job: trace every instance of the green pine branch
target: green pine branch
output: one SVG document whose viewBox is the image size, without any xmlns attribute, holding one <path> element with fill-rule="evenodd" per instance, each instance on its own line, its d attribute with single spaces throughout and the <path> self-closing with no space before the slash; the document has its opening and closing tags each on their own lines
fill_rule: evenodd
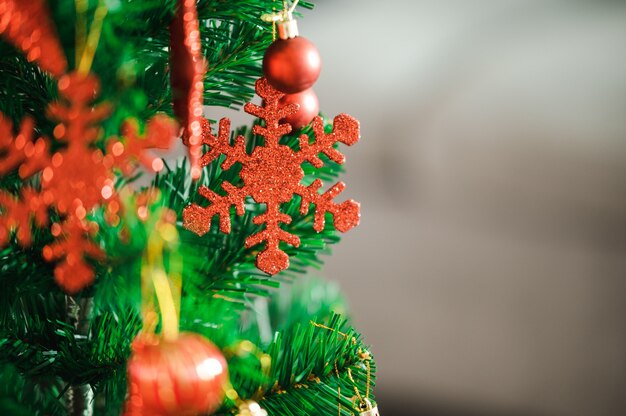
<svg viewBox="0 0 626 416">
<path fill-rule="evenodd" d="M 332 315 L 326 323 L 327 328 L 322 328 L 309 323 L 298 323 L 287 329 L 276 333 L 272 342 L 266 349 L 272 360 L 271 373 L 260 386 L 256 380 L 238 378 L 236 373 L 233 377 L 235 386 L 242 396 L 256 400 L 272 415 L 306 416 L 336 414 L 341 406 L 341 414 L 359 414 L 358 408 L 352 403 L 367 396 L 373 401 L 371 391 L 375 383 L 375 363 L 369 357 L 367 350 L 360 337 L 339 315 Z M 367 362 L 370 367 L 370 375 L 368 380 Z M 360 393 L 358 397 L 355 388 Z"/>
<path fill-rule="evenodd" d="M 178 225 L 184 268 L 180 329 L 203 334 L 227 353 L 232 381 L 242 397 L 256 400 L 273 415 L 359 414 L 353 404 L 357 391 L 364 397 L 368 388 L 366 362 L 370 363 L 372 389 L 376 370 L 359 335 L 337 313 L 345 313 L 345 303 L 335 287 L 310 280 L 295 286 L 277 286 L 322 265 L 321 255 L 339 240 L 330 220 L 322 233 L 312 230 L 313 210 L 301 215 L 299 196 L 280 208 L 294 220 L 283 228 L 301 239 L 300 247 L 283 246 L 291 261 L 290 269 L 272 278 L 256 269 L 254 262 L 260 247 L 245 248 L 244 239 L 260 230 L 251 220 L 265 208 L 251 203 L 245 216 L 232 215 L 232 233 L 221 234 L 215 220 L 208 234 L 199 237 Z M 97 415 L 119 415 L 126 396 L 126 361 L 130 353 L 130 344 L 142 325 L 139 314 L 141 261 L 150 229 L 127 208 L 119 225 L 111 226 L 100 209 L 88 215 L 101 226 L 96 240 L 107 254 L 106 261 L 93 262 L 97 283 L 73 298 L 66 296 L 54 282 L 53 265 L 42 258 L 42 248 L 53 240 L 48 228 L 33 228 L 32 246 L 21 247 L 14 238 L 0 252 L 0 279 L 4 288 L 0 293 L 0 414 L 63 415 L 67 389 L 89 385 L 95 393 L 94 410 Z M 169 80 L 169 25 L 175 9 L 175 0 L 107 1 L 108 10 L 92 68 L 102 84 L 99 100 L 114 103 L 114 112 L 103 125 L 103 139 L 118 134 L 121 123 L 131 116 L 142 123 L 157 112 L 172 113 Z M 253 83 L 260 74 L 260 60 L 271 39 L 271 28 L 259 18 L 282 4 L 271 0 L 230 1 L 200 0 L 198 5 L 203 51 L 208 63 L 205 85 L 205 104 L 236 108 L 253 97 Z M 45 109 L 57 96 L 56 82 L 23 57 L 22 53 L 0 39 L 0 110 L 18 125 L 26 114 L 35 117 L 37 134 L 51 137 L 54 124 L 45 118 Z M 162 197 L 150 208 L 154 214 L 160 207 L 169 207 L 179 215 L 189 203 L 207 204 L 196 192 L 201 185 L 221 194 L 224 181 L 241 186 L 238 164 L 224 172 L 218 159 L 205 168 L 201 181 L 191 183 L 187 162 L 179 163 L 157 176 L 152 184 Z M 48 1 L 70 69 L 75 67 L 75 5 L 73 0 Z M 228 355 L 241 340 L 250 340 L 273 359 L 270 373 L 265 374 L 256 357 Z M 325 165 L 320 170 L 304 164 L 305 185 L 320 177 L 330 186 L 342 169 L 322 155 Z M 88 325 L 82 327 L 69 318 L 68 309 L 73 303 L 89 303 Z M 17 194 L 24 183 L 14 171 L 0 179 L 0 188 Z M 246 136 L 248 153 L 263 142 L 246 128 L 234 132 Z M 297 134 L 283 138 L 282 143 L 298 150 Z M 261 338 L 260 325 L 270 327 L 275 336 L 270 340 Z M 88 24 L 99 1 L 88 0 Z M 267 311 L 258 310 L 261 297 L 270 302 Z M 220 414 L 232 414 L 232 403 L 227 403 Z M 119 178 L 119 189 L 134 178 Z M 310 324 L 310 318 L 325 324 L 329 329 Z M 51 221 L 58 221 L 58 215 L 50 211 Z M 311 3 L 301 2 L 300 7 L 311 8 Z M 37 177 L 28 182 L 37 187 Z M 64 144 L 52 141 L 55 149 Z M 136 199 L 130 195 L 129 207 Z"/>
<path fill-rule="evenodd" d="M 41 416 L 45 415 L 54 416 L 59 416 L 67 414 L 64 408 L 57 398 L 62 388 L 59 380 L 54 377 L 29 377 L 22 374 L 14 365 L 0 362 L 0 414 L 16 416 Z"/>
<path fill-rule="evenodd" d="M 300 214 L 298 197 L 283 207 L 295 220 L 285 228 L 301 238 L 301 248 L 290 247 L 285 249 L 292 257 L 292 268 L 276 280 L 257 270 L 254 264 L 257 248 L 244 248 L 244 239 L 258 230 L 251 217 L 260 210 L 240 217 L 233 215 L 233 229 L 231 234 L 222 234 L 216 223 L 205 236 L 200 237 L 180 227 L 180 250 L 183 254 L 184 279 L 183 296 L 187 298 L 205 298 L 229 301 L 232 315 L 249 307 L 253 296 L 268 296 L 269 289 L 278 287 L 280 281 L 304 273 L 309 266 L 319 267 L 321 263 L 320 255 L 327 250 L 327 245 L 339 241 L 331 225 L 319 234 L 312 229 L 312 211 L 304 215 Z M 10 287 L 0 298 L 0 317 L 11 334 L 9 339 L 16 340 L 37 332 L 47 339 L 59 341 L 38 351 L 41 346 L 25 344 L 24 348 L 33 348 L 35 352 L 60 354 L 59 367 L 75 370 L 85 375 L 97 374 L 107 367 L 103 358 L 86 359 L 86 367 L 78 369 L 78 363 L 64 361 L 63 351 L 69 355 L 81 349 L 80 343 L 74 342 L 72 328 L 65 325 L 65 297 L 54 282 L 52 265 L 41 258 L 41 249 L 52 240 L 48 232 L 35 233 L 33 245 L 26 249 L 14 244 L 4 250 L 6 260 L 0 274 Z M 81 296 L 94 298 L 95 324 L 99 322 L 99 314 L 113 314 L 116 320 L 115 327 L 128 328 L 117 337 L 110 336 L 106 338 L 124 340 L 138 330 L 136 312 L 141 301 L 140 276 L 141 259 L 147 239 L 145 225 L 136 219 L 133 224 L 126 221 L 127 231 L 122 233 L 122 226 L 113 227 L 106 221 L 102 212 L 96 212 L 93 217 L 101 225 L 97 240 L 107 253 L 107 262 L 95 263 L 97 278 L 96 286 L 86 290 Z M 199 184 L 205 184 L 217 191 L 220 184 L 226 180 L 235 184 L 240 183 L 237 168 L 226 171 L 220 169 L 217 161 L 205 168 L 205 178 L 196 184 L 190 182 L 187 164 L 183 163 L 156 178 L 153 185 L 162 192 L 159 205 L 168 207 L 180 214 L 190 201 L 198 200 L 196 193 Z M 330 179 L 336 177 L 342 167 L 328 160 L 327 166 L 321 170 L 321 176 Z M 319 171 L 305 165 L 305 182 L 310 182 L 318 176 Z M 247 129 L 239 132 L 248 135 L 250 151 L 259 144 Z M 35 354 L 24 362 L 23 368 L 40 365 Z M 21 351 L 6 354 L 25 359 L 32 356 Z M 285 143 L 297 147 L 296 137 L 285 137 Z M 44 311 L 49 319 L 40 323 L 40 316 Z M 133 237 L 126 241 L 119 240 L 122 234 Z M 43 298 L 40 291 L 45 287 L 48 298 Z M 130 208 L 124 220 L 128 220 L 133 212 Z M 55 310 L 54 315 L 41 307 Z M 210 304 L 201 307 L 210 311 Z M 96 343 L 98 330 L 93 338 Z"/>
</svg>

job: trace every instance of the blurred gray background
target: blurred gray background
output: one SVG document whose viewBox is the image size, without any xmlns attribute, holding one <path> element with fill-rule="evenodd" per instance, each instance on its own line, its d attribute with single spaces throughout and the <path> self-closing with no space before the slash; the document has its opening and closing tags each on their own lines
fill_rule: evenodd
<svg viewBox="0 0 626 416">
<path fill-rule="evenodd" d="M 626 4 L 621 1 L 485 0 L 426 0 L 420 1 L 320 0 L 300 23 L 301 34 L 317 44 L 325 65 L 316 88 L 325 115 L 347 112 L 361 120 L 363 134 L 361 143 L 347 150 L 347 195 L 362 202 L 362 225 L 347 235 L 328 260 L 324 274 L 340 282 L 350 301 L 356 325 L 367 337 L 379 365 L 378 391 L 382 416 L 418 414 L 626 415 Z"/>
</svg>

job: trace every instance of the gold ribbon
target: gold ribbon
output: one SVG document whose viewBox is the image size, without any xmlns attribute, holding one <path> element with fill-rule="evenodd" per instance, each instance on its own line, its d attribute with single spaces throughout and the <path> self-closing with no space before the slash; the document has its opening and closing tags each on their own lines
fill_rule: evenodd
<svg viewBox="0 0 626 416">
<path fill-rule="evenodd" d="M 142 282 L 142 316 L 144 324 L 142 334 L 150 336 L 154 336 L 160 314 L 161 323 L 161 333 L 163 340 L 172 341 L 178 337 L 179 328 L 180 305 L 182 286 L 182 260 L 178 251 L 178 233 L 174 224 L 158 219 L 148 238 L 147 248 L 143 258 L 141 274 Z M 169 260 L 169 275 L 165 268 L 164 258 L 166 252 Z M 158 314 L 154 301 L 155 297 L 158 303 Z"/>
<path fill-rule="evenodd" d="M 76 20 L 76 46 L 75 65 L 80 73 L 85 74 L 89 73 L 99 41 L 102 29 L 103 21 L 108 11 L 104 0 L 99 0 L 98 6 L 95 11 L 92 23 L 87 35 L 87 20 L 88 0 L 75 0 Z"/>
</svg>

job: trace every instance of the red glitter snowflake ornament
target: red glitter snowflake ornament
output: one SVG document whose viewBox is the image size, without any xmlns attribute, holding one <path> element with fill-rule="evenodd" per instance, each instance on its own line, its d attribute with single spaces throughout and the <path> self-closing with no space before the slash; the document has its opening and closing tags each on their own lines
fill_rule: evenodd
<svg viewBox="0 0 626 416">
<path fill-rule="evenodd" d="M 112 110 L 107 103 L 93 104 L 99 93 L 99 80 L 92 74 L 85 75 L 74 72 L 61 77 L 58 82 L 60 98 L 47 107 L 47 116 L 58 123 L 53 131 L 56 140 L 66 145 L 51 155 L 48 138 L 34 138 L 34 123 L 29 117 L 23 120 L 18 134 L 14 136 L 12 122 L 0 113 L 0 177 L 16 169 L 23 180 L 39 173 L 40 177 L 40 191 L 25 185 L 18 197 L 7 191 L 0 191 L 0 246 L 6 244 L 14 231 L 17 241 L 24 246 L 30 245 L 32 238 L 31 223 L 43 228 L 49 223 L 48 208 L 54 208 L 61 216 L 61 220 L 49 226 L 55 240 L 43 248 L 43 257 L 49 261 L 56 261 L 55 280 L 69 293 L 76 293 L 92 282 L 95 276 L 87 258 L 101 259 L 104 254 L 91 238 L 96 226 L 86 215 L 98 206 L 106 206 L 108 213 L 113 215 L 121 208 L 114 189 L 114 166 L 129 174 L 138 163 L 143 163 L 158 171 L 163 162 L 149 154 L 150 149 L 168 148 L 178 129 L 177 123 L 165 115 L 156 115 L 147 122 L 145 135 L 139 135 L 135 124 L 131 119 L 124 123 L 121 140 L 116 137 L 107 139 L 110 154 L 103 154 L 95 145 L 101 131 L 100 124 Z"/>
<path fill-rule="evenodd" d="M 337 205 L 333 200 L 346 186 L 340 181 L 323 194 L 317 193 L 323 183 L 317 178 L 309 187 L 300 183 L 304 176 L 301 166 L 306 161 L 318 169 L 324 164 L 318 156 L 321 152 L 334 162 L 342 164 L 345 156 L 332 146 L 338 142 L 348 145 L 356 143 L 360 137 L 358 120 L 342 113 L 334 118 L 332 132 L 325 134 L 323 119 L 318 116 L 313 121 L 314 140 L 311 144 L 308 135 L 300 135 L 300 150 L 296 151 L 279 143 L 281 137 L 291 132 L 291 125 L 279 121 L 298 111 L 298 104 L 283 105 L 278 101 L 285 95 L 273 88 L 263 77 L 256 82 L 256 92 L 263 100 L 263 107 L 248 103 L 244 111 L 265 121 L 265 125 L 254 125 L 253 133 L 265 138 L 265 146 L 256 146 L 250 155 L 246 153 L 244 136 L 237 137 L 233 146 L 229 145 L 230 123 L 228 119 L 220 119 L 218 136 L 212 135 L 208 120 L 203 123 L 203 143 L 211 148 L 200 160 L 201 166 L 206 166 L 222 154 L 227 156 L 221 166 L 226 170 L 239 161 L 242 165 L 240 176 L 245 184 L 240 188 L 226 182 L 221 185 L 227 195 L 221 196 L 204 186 L 199 188 L 199 193 L 212 203 L 207 208 L 192 204 L 183 211 L 184 226 L 199 235 L 209 232 L 212 216 L 219 215 L 221 232 L 230 233 L 230 208 L 234 206 L 238 215 L 243 215 L 245 202 L 248 195 L 257 203 L 266 205 L 266 211 L 254 218 L 254 224 L 265 224 L 264 229 L 246 239 L 245 246 L 249 248 L 265 242 L 265 248 L 257 255 L 257 267 L 263 271 L 273 275 L 289 267 L 289 257 L 278 245 L 283 242 L 298 248 L 300 241 L 298 237 L 281 228 L 279 224 L 289 224 L 293 219 L 280 211 L 280 204 L 290 201 L 295 194 L 301 197 L 301 214 L 307 214 L 310 204 L 315 204 L 314 228 L 318 233 L 324 229 L 324 217 L 327 212 L 333 215 L 335 228 L 343 233 L 358 225 L 360 216 L 358 203 L 349 199 Z"/>
</svg>

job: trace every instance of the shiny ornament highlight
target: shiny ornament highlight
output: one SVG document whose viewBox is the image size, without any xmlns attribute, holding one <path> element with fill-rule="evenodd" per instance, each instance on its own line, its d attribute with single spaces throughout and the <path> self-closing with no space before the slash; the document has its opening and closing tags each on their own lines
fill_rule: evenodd
<svg viewBox="0 0 626 416">
<path fill-rule="evenodd" d="M 318 116 L 313 119 L 314 140 L 312 144 L 307 134 L 300 137 L 300 149 L 296 151 L 279 143 L 280 138 L 291 132 L 291 125 L 279 121 L 296 113 L 298 107 L 293 104 L 282 105 L 280 101 L 284 94 L 273 88 L 266 79 L 262 78 L 256 82 L 256 92 L 263 100 L 263 106 L 246 103 L 245 111 L 265 121 L 264 125 L 255 125 L 252 132 L 265 138 L 265 144 L 254 148 L 251 154 L 246 153 L 244 136 L 237 137 L 233 145 L 230 144 L 230 119 L 220 119 L 217 137 L 212 134 L 208 120 L 204 122 L 203 142 L 210 150 L 201 158 L 201 165 L 205 166 L 222 155 L 226 156 L 221 168 L 228 169 L 238 162 L 242 165 L 240 176 L 244 183 L 241 189 L 227 182 L 221 184 L 226 195 L 219 195 L 204 185 L 197 191 L 211 203 L 207 208 L 193 203 L 184 209 L 183 222 L 185 227 L 199 235 L 207 233 L 210 229 L 212 217 L 218 215 L 221 231 L 229 234 L 231 229 L 230 208 L 235 207 L 237 215 L 244 215 L 247 195 L 251 196 L 255 202 L 266 206 L 265 212 L 254 219 L 254 224 L 265 225 L 261 231 L 248 237 L 245 242 L 245 247 L 251 247 L 264 243 L 265 247 L 257 256 L 257 267 L 269 274 L 276 274 L 289 266 L 289 257 L 279 246 L 281 242 L 297 247 L 301 244 L 298 237 L 281 228 L 281 224 L 289 224 L 292 218 L 280 211 L 280 205 L 291 200 L 295 194 L 301 197 L 301 213 L 306 215 L 311 204 L 315 205 L 313 228 L 320 233 L 325 227 L 325 213 L 332 213 L 335 227 L 339 232 L 345 232 L 358 225 L 360 217 L 358 202 L 350 200 L 337 204 L 333 200 L 346 186 L 340 181 L 323 194 L 317 193 L 322 186 L 322 181 L 318 179 L 308 186 L 299 183 L 305 175 L 300 165 L 307 161 L 316 168 L 321 168 L 324 162 L 318 157 L 321 152 L 334 162 L 342 164 L 345 156 L 333 147 L 338 142 L 348 145 L 354 145 L 360 138 L 359 121 L 343 113 L 334 118 L 332 131 L 326 134 L 323 119 Z"/>
<path fill-rule="evenodd" d="M 221 351 L 211 342 L 198 334 L 183 333 L 175 340 L 170 342 L 162 340 L 155 343 L 147 342 L 139 338 L 134 341 L 133 350 L 127 365 L 130 395 L 126 405 L 125 416 L 181 416 L 211 413 L 218 409 L 224 398 L 225 385 L 228 381 L 228 370 L 226 361 Z"/>
<path fill-rule="evenodd" d="M 310 124 L 314 117 L 319 114 L 319 102 L 314 90 L 310 88 L 297 94 L 288 94 L 282 97 L 279 102 L 282 106 L 289 104 L 298 104 L 299 108 L 295 113 L 282 119 L 281 122 L 286 122 L 292 126 L 292 131 L 298 130 L 307 125 Z"/>
<path fill-rule="evenodd" d="M 374 404 L 372 404 L 370 400 L 366 398 L 364 404 L 363 402 L 360 406 L 360 411 L 359 415 L 362 416 L 380 416 L 380 413 L 377 406 Z"/>
<path fill-rule="evenodd" d="M 269 46 L 265 53 L 263 61 L 263 72 L 265 77 L 271 86 L 283 93 L 290 94 L 301 92 L 311 87 L 315 83 L 319 76 L 321 69 L 321 58 L 317 49 L 313 43 L 302 37 L 298 36 L 290 39 L 277 39 Z"/>
</svg>

